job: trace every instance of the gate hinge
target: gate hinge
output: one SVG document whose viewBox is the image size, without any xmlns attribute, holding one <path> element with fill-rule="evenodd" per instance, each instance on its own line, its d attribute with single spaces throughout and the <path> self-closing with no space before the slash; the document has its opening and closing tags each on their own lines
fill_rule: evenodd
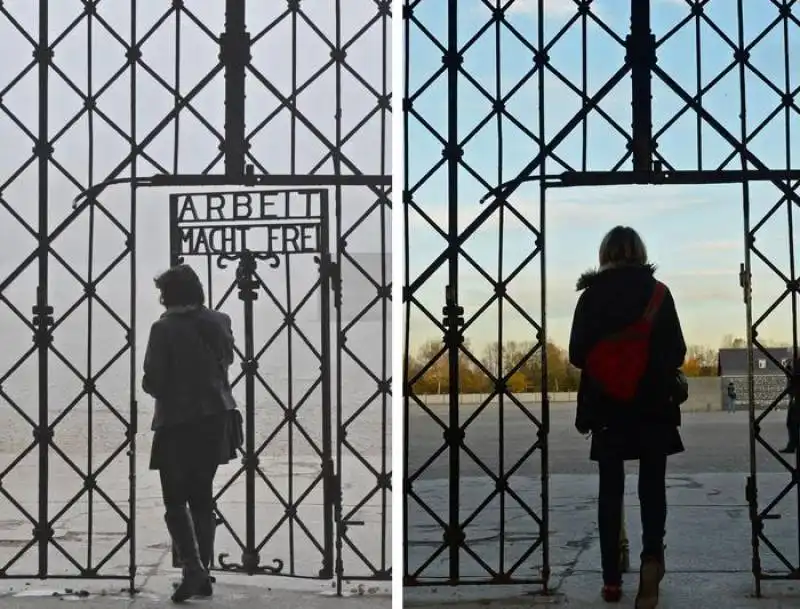
<svg viewBox="0 0 800 609">
<path fill-rule="evenodd" d="M 455 335 L 459 334 L 458 328 L 464 325 L 464 308 L 458 304 L 454 289 L 449 285 L 444 289 L 446 290 L 445 299 L 445 305 L 442 309 L 443 321 L 442 326 L 447 329 L 447 334 L 451 335 L 450 342 L 455 341 L 458 345 L 464 340 L 457 340 Z M 448 341 L 447 336 L 444 341 Z"/>
<path fill-rule="evenodd" d="M 36 346 L 40 347 L 52 344 L 53 338 L 51 329 L 54 325 L 54 308 L 46 303 L 42 302 L 41 290 L 37 290 L 37 304 L 32 307 L 32 324 L 34 328 L 33 341 Z"/>
</svg>

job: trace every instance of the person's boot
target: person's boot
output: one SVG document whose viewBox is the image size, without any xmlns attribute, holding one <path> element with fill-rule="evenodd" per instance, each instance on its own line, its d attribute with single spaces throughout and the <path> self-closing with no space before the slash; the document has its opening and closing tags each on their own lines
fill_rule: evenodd
<svg viewBox="0 0 800 609">
<path fill-rule="evenodd" d="M 785 448 L 780 450 L 779 452 L 783 454 L 792 454 L 796 452 L 797 451 L 797 447 L 792 445 L 793 444 L 788 444 Z"/>
<path fill-rule="evenodd" d="M 635 609 L 656 609 L 659 598 L 659 587 L 662 569 L 658 556 L 643 556 L 640 571 L 639 589 L 635 601 Z"/>
<path fill-rule="evenodd" d="M 622 595 L 622 589 L 621 584 L 617 585 L 605 584 L 601 590 L 601 596 L 604 601 L 608 603 L 617 603 L 621 601 Z"/>
<path fill-rule="evenodd" d="M 172 568 L 182 568 L 183 564 L 178 553 L 177 547 L 174 540 L 171 538 L 172 562 Z"/>
<path fill-rule="evenodd" d="M 209 572 L 213 560 L 214 542 L 217 523 L 213 510 L 203 511 L 198 511 L 192 510 L 192 516 L 194 523 L 197 538 L 200 560 L 207 572 Z M 207 584 L 198 596 L 209 597 L 213 595 L 213 587 L 212 589 L 213 578 L 209 576 Z"/>
<path fill-rule="evenodd" d="M 204 590 L 208 583 L 208 575 L 201 561 L 193 522 L 188 508 L 178 509 L 168 509 L 165 515 L 165 521 L 183 568 L 183 575 L 182 580 L 172 595 L 172 601 L 176 603 L 184 602 L 193 596 L 198 596 Z"/>
</svg>

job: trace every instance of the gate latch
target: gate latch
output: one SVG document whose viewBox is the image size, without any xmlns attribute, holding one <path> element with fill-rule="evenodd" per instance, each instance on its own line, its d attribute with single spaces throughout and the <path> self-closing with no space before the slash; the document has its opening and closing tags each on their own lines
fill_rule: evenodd
<svg viewBox="0 0 800 609">
<path fill-rule="evenodd" d="M 741 262 L 740 267 L 739 280 L 740 286 L 743 290 L 744 303 L 746 303 L 750 300 L 751 290 L 751 274 L 746 271 L 745 264 Z"/>
<path fill-rule="evenodd" d="M 442 310 L 443 317 L 443 325 L 446 330 L 444 338 L 444 343 L 449 346 L 460 345 L 463 341 L 463 336 L 460 329 L 464 324 L 464 308 L 458 305 L 455 296 L 455 292 L 449 284 L 446 288 L 446 303 Z"/>
<path fill-rule="evenodd" d="M 334 304 L 337 309 L 341 306 L 341 285 L 342 281 L 340 272 L 339 265 L 331 260 L 330 256 L 325 256 L 321 265 L 321 271 L 329 281 L 334 294 Z"/>
</svg>

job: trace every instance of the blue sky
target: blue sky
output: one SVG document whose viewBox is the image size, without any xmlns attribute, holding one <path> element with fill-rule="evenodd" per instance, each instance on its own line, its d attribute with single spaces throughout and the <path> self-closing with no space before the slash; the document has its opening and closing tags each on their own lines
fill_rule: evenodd
<svg viewBox="0 0 800 609">
<path fill-rule="evenodd" d="M 546 211 L 548 331 L 551 339 L 565 346 L 576 298 L 575 281 L 582 271 L 596 265 L 597 247 L 604 232 L 616 224 L 631 224 L 644 236 L 651 258 L 676 297 L 688 342 L 718 347 L 725 334 L 745 335 L 745 314 L 737 270 L 744 259 L 741 186 L 717 186 L 573 188 L 548 190 Z M 495 25 L 473 44 L 466 43 L 489 20 L 491 1 L 467 0 L 459 3 L 458 27 L 466 71 L 486 90 L 482 94 L 465 76 L 459 79 L 459 137 L 465 139 L 490 112 L 498 83 L 502 97 L 517 88 L 504 105 L 523 127 L 502 119 L 502 147 L 498 142 L 498 120 L 495 115 L 464 145 L 464 161 L 490 185 L 513 178 L 536 154 L 539 146 L 524 130 L 538 134 L 538 75 L 518 86 L 532 64 L 533 52 L 517 39 L 521 35 L 531 47 L 537 47 L 537 1 L 516 0 L 505 14 L 519 35 L 500 29 L 501 58 L 497 69 Z M 797 136 L 787 150 L 784 139 L 787 118 L 782 110 L 762 129 L 756 128 L 780 106 L 784 80 L 784 33 L 781 25 L 761 35 L 778 16 L 778 8 L 769 0 L 745 2 L 745 41 L 760 40 L 751 50 L 746 89 L 749 150 L 773 169 L 798 164 Z M 409 180 L 415 201 L 436 225 L 446 227 L 448 195 L 446 165 L 423 179 L 441 158 L 442 143 L 416 118 L 409 119 Z M 660 154 L 677 169 L 715 169 L 728 160 L 725 169 L 742 168 L 730 145 L 704 124 L 702 152 L 696 147 L 697 114 L 688 110 L 658 138 Z M 658 48 L 659 65 L 692 96 L 697 88 L 695 24 L 691 22 Z M 590 20 L 587 27 L 587 90 L 591 97 L 624 62 L 624 50 L 616 39 Z M 596 111 L 588 120 L 587 169 L 610 170 L 625 154 L 625 139 Z M 738 67 L 734 68 L 703 94 L 703 106 L 737 138 L 741 135 Z M 545 79 L 545 132 L 548 140 L 580 109 L 581 99 L 550 72 Z M 758 232 L 757 246 L 786 275 L 791 275 L 786 204 Z M 423 218 L 410 212 L 409 266 L 412 280 L 444 247 L 444 242 Z M 410 85 L 413 93 L 441 67 L 441 51 L 413 25 L 411 31 Z M 734 50 L 710 25 L 703 23 L 700 80 L 704 87 L 731 64 Z M 548 50 L 552 65 L 580 88 L 582 68 L 580 20 Z M 414 108 L 434 130 L 447 133 L 447 79 L 443 73 L 427 90 L 414 98 Z M 496 277 L 500 223 L 498 213 L 465 244 L 467 253 Z M 542 282 L 537 261 L 509 283 L 509 293 L 537 322 L 541 320 L 539 300 Z M 504 276 L 533 249 L 533 234 L 518 221 L 504 214 Z M 465 261 L 461 261 L 460 298 L 469 318 L 491 295 L 490 285 Z M 459 223 L 464 228 L 480 211 L 485 187 L 464 168 L 459 175 Z M 754 260 L 754 316 L 759 317 L 782 291 L 782 284 L 763 262 Z M 653 0 L 652 25 L 658 40 L 690 13 L 686 0 Z M 595 0 L 592 11 L 618 38 L 625 38 L 629 22 L 629 1 Z M 546 167 L 548 173 L 560 173 L 566 166 L 580 170 L 583 133 L 579 127 L 558 147 Z M 661 130 L 684 105 L 678 97 L 656 79 L 653 86 L 655 132 Z M 433 35 L 446 42 L 446 3 L 441 0 L 422 0 L 413 13 Z M 600 105 L 626 131 L 630 123 L 630 80 L 625 78 Z M 704 8 L 721 33 L 737 41 L 736 1 L 711 0 Z M 546 0 L 544 26 L 548 43 L 577 10 L 572 0 Z M 791 340 L 790 299 L 776 309 L 760 330 L 762 339 Z M 773 185 L 752 185 L 750 191 L 752 224 L 758 223 L 782 196 Z M 520 187 L 511 203 L 533 226 L 540 226 L 538 186 Z M 494 304 L 466 333 L 473 345 L 497 340 L 498 307 Z M 443 303 L 446 272 L 443 267 L 416 295 L 438 317 Z M 534 340 L 533 329 L 507 305 L 503 306 L 503 339 Z M 412 342 L 417 344 L 440 333 L 420 315 L 412 314 Z M 788 37 L 790 54 L 799 47 L 800 27 L 792 23 Z M 800 133 L 800 109 L 793 107 L 788 123 L 793 134 Z M 798 86 L 797 71 L 790 62 L 788 91 Z M 499 154 L 503 156 L 502 175 L 497 170 Z"/>
</svg>

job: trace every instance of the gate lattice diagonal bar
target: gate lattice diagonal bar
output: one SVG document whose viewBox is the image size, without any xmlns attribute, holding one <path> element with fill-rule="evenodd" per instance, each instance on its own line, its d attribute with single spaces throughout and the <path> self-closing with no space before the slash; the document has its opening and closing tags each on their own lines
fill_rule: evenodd
<svg viewBox="0 0 800 609">
<path fill-rule="evenodd" d="M 0 126 L 5 142 L 0 161 L 0 323 L 5 347 L 0 355 L 0 409 L 5 437 L 0 457 L 0 513 L 6 537 L 0 549 L 0 578 L 119 578 L 133 588 L 141 565 L 159 561 L 166 540 L 160 513 L 136 495 L 158 496 L 157 476 L 148 469 L 150 399 L 137 402 L 142 350 L 135 350 L 160 310 L 149 279 L 170 261 L 169 194 L 193 191 L 316 188 L 326 201 L 328 250 L 271 268 L 269 260 L 257 260 L 248 284 L 256 293 L 252 327 L 236 326 L 240 354 L 247 360 L 239 386 L 259 403 L 250 422 L 254 432 L 244 462 L 219 477 L 219 501 L 226 502 L 224 483 L 238 471 L 256 502 L 220 505 L 218 551 L 248 572 L 272 572 L 281 560 L 280 575 L 386 580 L 390 575 L 390 272 L 391 175 L 390 2 L 367 0 L 340 2 L 170 1 L 84 2 L 77 1 L 5 3 L 0 7 L 0 43 L 7 59 L 0 70 Z M 209 302 L 243 316 L 237 261 L 208 255 L 201 264 Z M 142 527 L 142 518 L 156 513 L 158 525 Z M 286 363 L 289 343 L 302 362 Z M 257 512 L 266 503 L 271 510 L 272 520 Z M 298 385 L 287 383 L 287 365 Z M 315 331 L 303 329 L 302 315 Z"/>
<path fill-rule="evenodd" d="M 471 2 L 404 2 L 405 61 L 404 134 L 407 143 L 404 199 L 406 274 L 404 278 L 405 554 L 405 585 L 538 583 L 547 590 L 550 573 L 549 534 L 548 392 L 556 389 L 548 377 L 545 254 L 545 224 L 567 221 L 571 214 L 595 214 L 592 205 L 643 197 L 619 207 L 622 224 L 642 206 L 668 204 L 643 192 L 641 185 L 669 185 L 672 195 L 695 201 L 699 187 L 726 184 L 731 206 L 744 220 L 741 275 L 748 331 L 750 369 L 745 393 L 750 401 L 750 469 L 746 493 L 752 525 L 753 573 L 759 595 L 763 579 L 795 579 L 800 571 L 797 456 L 781 456 L 760 431 L 764 418 L 785 416 L 776 409 L 788 393 L 782 381 L 770 387 L 754 380 L 755 361 L 776 358 L 759 338 L 764 329 L 792 344 L 780 366 L 797 356 L 797 264 L 794 243 L 798 180 L 796 135 L 800 122 L 794 66 L 800 13 L 797 3 L 776 0 L 659 2 L 655 1 Z M 759 476 L 760 470 L 777 461 L 780 475 Z M 534 386 L 520 387 L 514 376 L 522 370 Z M 465 401 L 464 393 L 477 393 L 480 399 Z M 534 392 L 532 403 L 520 396 Z"/>
</svg>

